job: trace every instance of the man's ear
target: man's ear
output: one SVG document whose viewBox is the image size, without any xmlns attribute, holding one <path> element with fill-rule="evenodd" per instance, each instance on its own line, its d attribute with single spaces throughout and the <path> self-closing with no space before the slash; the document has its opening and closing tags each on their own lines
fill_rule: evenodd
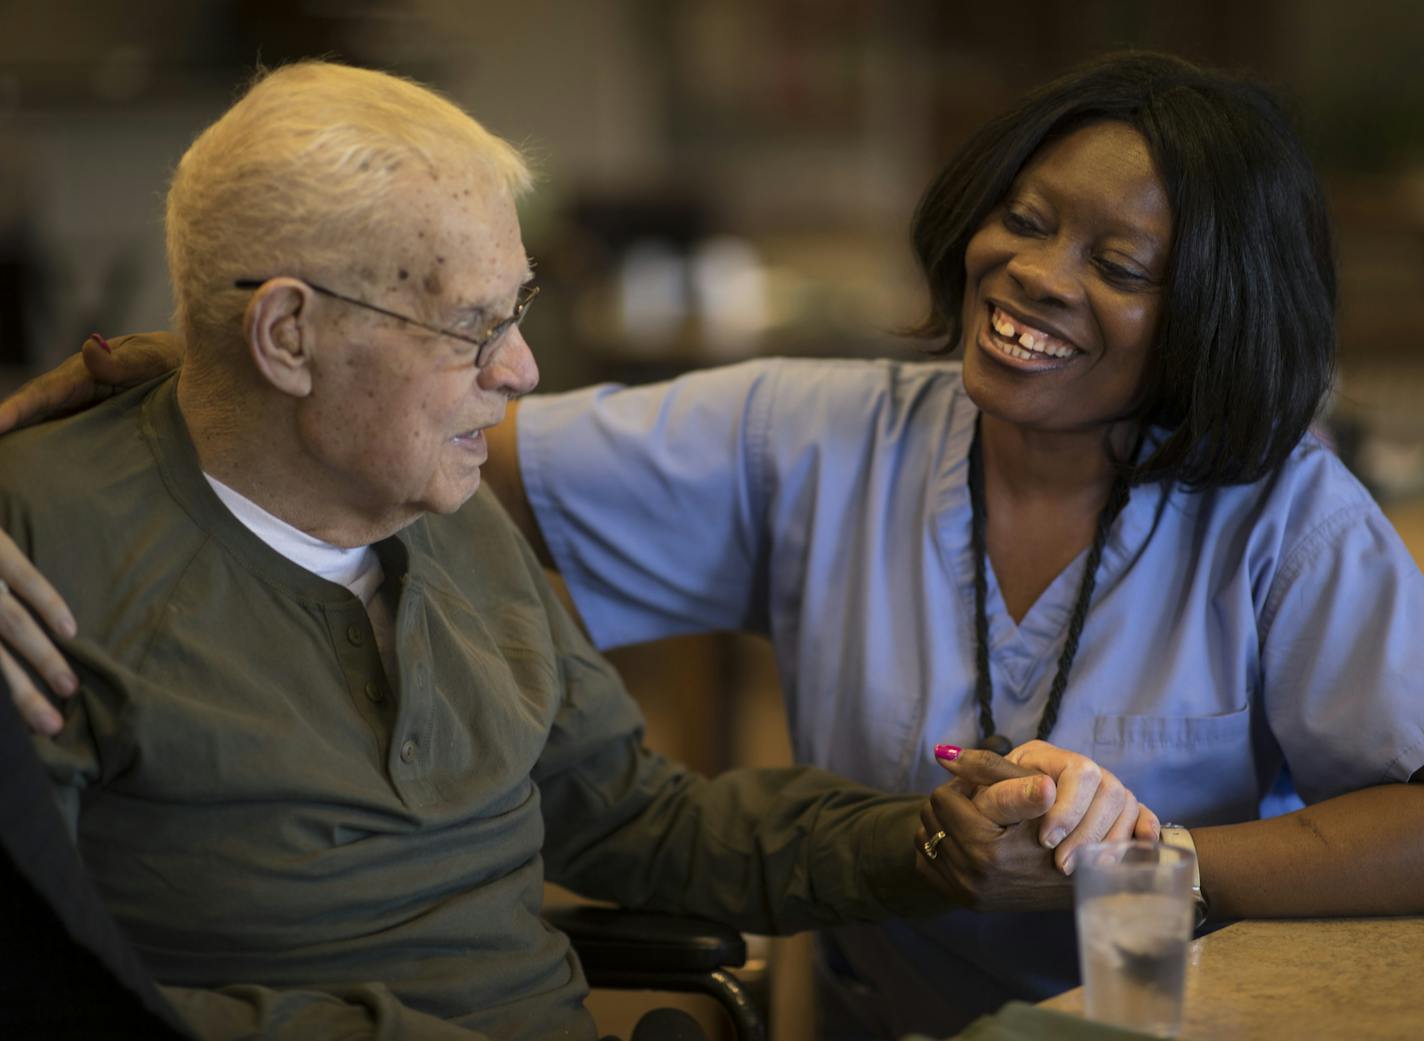
<svg viewBox="0 0 1424 1041">
<path fill-rule="evenodd" d="M 315 295 L 305 283 L 293 278 L 281 277 L 267 280 L 253 292 L 244 316 L 244 329 L 249 350 L 257 370 L 275 388 L 294 397 L 305 397 L 310 394 L 312 385 L 311 366 L 315 350 L 316 328 L 313 319 Z"/>
</svg>

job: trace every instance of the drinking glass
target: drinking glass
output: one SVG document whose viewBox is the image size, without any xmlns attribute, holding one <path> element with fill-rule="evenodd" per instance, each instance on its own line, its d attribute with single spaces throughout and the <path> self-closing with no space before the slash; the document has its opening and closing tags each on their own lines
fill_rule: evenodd
<svg viewBox="0 0 1424 1041">
<path fill-rule="evenodd" d="M 1076 923 L 1084 987 L 1084 1007 L 1088 1018 L 1164 1037 L 1174 1037 L 1180 1029 L 1187 952 L 1193 929 L 1193 853 L 1174 847 L 1137 840 L 1084 845 L 1078 852 L 1074 877 Z"/>
</svg>

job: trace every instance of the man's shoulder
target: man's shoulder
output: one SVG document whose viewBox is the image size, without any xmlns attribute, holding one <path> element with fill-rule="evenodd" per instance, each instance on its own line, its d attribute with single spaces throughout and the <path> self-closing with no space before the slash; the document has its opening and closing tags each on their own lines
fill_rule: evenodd
<svg viewBox="0 0 1424 1041">
<path fill-rule="evenodd" d="M 0 495 L 12 515 L 17 509 L 33 516 L 57 516 L 72 512 L 78 507 L 97 521 L 105 509 L 141 501 L 142 491 L 135 484 L 159 480 L 153 456 L 142 431 L 143 406 L 154 387 L 149 385 L 128 391 L 83 412 L 0 436 Z"/>
</svg>

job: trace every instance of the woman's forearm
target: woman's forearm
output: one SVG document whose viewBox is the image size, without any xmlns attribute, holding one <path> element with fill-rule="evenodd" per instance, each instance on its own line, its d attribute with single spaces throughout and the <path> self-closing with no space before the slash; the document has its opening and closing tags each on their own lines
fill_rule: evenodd
<svg viewBox="0 0 1424 1041">
<path fill-rule="evenodd" d="M 1231 825 L 1191 829 L 1200 864 L 1202 885 L 1213 918 L 1288 917 L 1424 913 L 1424 783 L 1386 785 L 1355 791 L 1276 818 Z"/>
</svg>

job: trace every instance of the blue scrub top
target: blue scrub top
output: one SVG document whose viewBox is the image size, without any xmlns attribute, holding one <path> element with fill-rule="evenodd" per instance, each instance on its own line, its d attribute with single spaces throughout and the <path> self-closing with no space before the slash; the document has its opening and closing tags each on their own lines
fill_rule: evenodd
<svg viewBox="0 0 1424 1041">
<path fill-rule="evenodd" d="M 527 400 L 520 413 L 520 458 L 528 495 L 552 553 L 596 642 L 604 648 L 680 633 L 740 629 L 767 634 L 776 650 L 796 757 L 891 791 L 928 791 L 946 778 L 930 754 L 933 743 L 976 744 L 973 572 L 966 462 L 976 414 L 955 364 L 763 359 L 635 389 L 609 385 Z M 1323 445 L 1307 436 L 1279 472 L 1260 482 L 1193 492 L 1137 487 L 1106 544 L 1091 608 L 1051 742 L 1087 754 L 1112 771 L 1163 819 L 1195 826 L 1252 819 L 1285 764 L 1307 803 L 1383 782 L 1406 781 L 1424 762 L 1424 577 L 1371 497 Z M 925 922 L 843 930 L 828 959 L 850 1008 L 840 1012 L 847 1036 L 884 1036 L 916 1029 L 942 1035 L 1010 997 L 1037 999 L 1077 982 L 1068 915 L 960 913 Z M 1045 703 L 1087 553 L 1061 573 L 1017 625 L 1008 614 L 990 567 L 988 607 L 996 723 L 1017 744 L 1032 738 Z"/>
</svg>

